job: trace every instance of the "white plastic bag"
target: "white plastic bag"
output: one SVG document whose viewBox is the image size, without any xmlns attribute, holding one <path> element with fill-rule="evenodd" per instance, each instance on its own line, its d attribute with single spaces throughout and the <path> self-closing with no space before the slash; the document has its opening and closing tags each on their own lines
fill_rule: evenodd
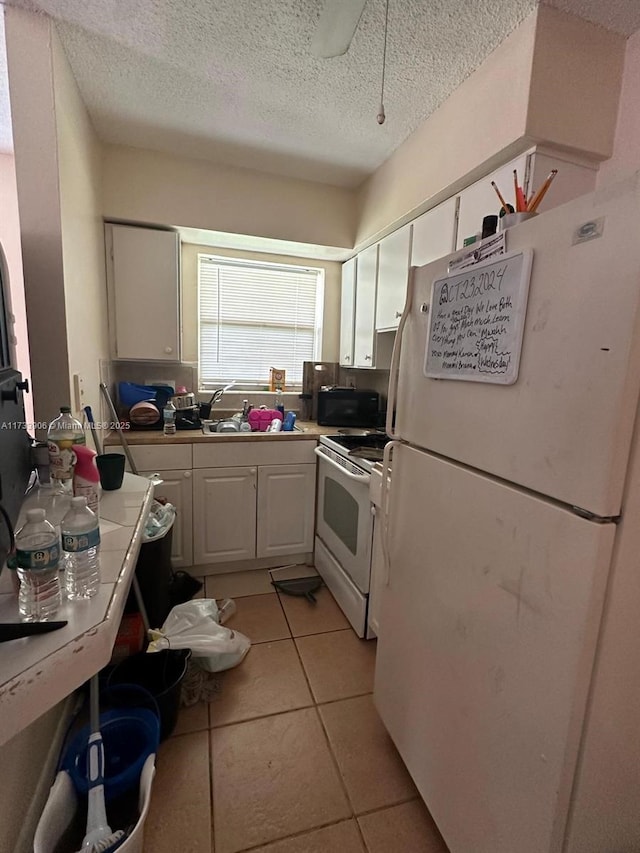
<svg viewBox="0 0 640 853">
<path fill-rule="evenodd" d="M 169 503 L 164 504 L 154 499 L 146 523 L 142 541 L 146 543 L 154 541 L 165 536 L 173 525 L 176 515 L 176 510 L 175 506 Z"/>
<path fill-rule="evenodd" d="M 224 671 L 239 664 L 247 653 L 251 644 L 249 639 L 244 635 L 220 624 L 222 612 L 214 599 L 197 599 L 173 607 L 160 630 L 149 630 L 150 642 L 147 652 L 155 652 L 168 648 L 176 649 L 190 648 L 194 659 L 202 668 L 210 672 Z"/>
</svg>

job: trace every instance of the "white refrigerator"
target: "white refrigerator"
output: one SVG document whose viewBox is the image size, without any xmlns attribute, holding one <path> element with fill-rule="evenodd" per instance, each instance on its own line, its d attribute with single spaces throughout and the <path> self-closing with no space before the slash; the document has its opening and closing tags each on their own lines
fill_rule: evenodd
<svg viewBox="0 0 640 853">
<path fill-rule="evenodd" d="M 432 318 L 432 284 L 446 279 L 449 257 L 412 271 L 407 302 L 398 334 L 390 387 L 389 411 L 395 406 L 389 492 L 385 495 L 387 574 L 383 584 L 374 697 L 380 714 L 452 853 L 637 853 L 640 849 L 640 460 L 637 419 L 640 387 L 640 181 L 637 177 L 545 213 L 506 232 L 508 254 L 533 251 L 528 297 L 521 295 L 521 353 L 516 382 L 460 381 L 453 368 L 445 379 L 424 375 Z"/>
</svg>

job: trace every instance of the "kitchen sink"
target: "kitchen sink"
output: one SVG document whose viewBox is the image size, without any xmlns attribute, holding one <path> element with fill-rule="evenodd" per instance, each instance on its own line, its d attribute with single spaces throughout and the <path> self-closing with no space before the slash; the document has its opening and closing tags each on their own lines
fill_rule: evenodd
<svg viewBox="0 0 640 853">
<path fill-rule="evenodd" d="M 203 421 L 202 428 L 202 433 L 208 437 L 213 438 L 224 436 L 231 436 L 235 437 L 248 436 L 275 435 L 286 435 L 291 433 L 291 430 L 287 431 L 282 430 L 276 433 L 265 431 L 253 431 L 240 429 L 241 423 L 232 419 L 224 419 L 220 421 Z M 220 426 L 224 427 L 220 431 Z"/>
<path fill-rule="evenodd" d="M 210 432 L 203 429 L 202 434 L 211 439 L 214 440 L 227 437 L 227 438 L 240 439 L 247 437 L 254 439 L 260 436 L 289 436 L 295 433 L 292 431 L 280 431 L 276 433 L 270 432 L 262 432 L 258 431 L 254 432 L 241 431 L 214 432 Z"/>
</svg>

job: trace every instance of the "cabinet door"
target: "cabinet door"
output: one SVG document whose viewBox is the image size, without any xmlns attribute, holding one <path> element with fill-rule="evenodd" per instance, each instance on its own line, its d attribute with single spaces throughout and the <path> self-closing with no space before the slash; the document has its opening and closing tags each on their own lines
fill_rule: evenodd
<svg viewBox="0 0 640 853">
<path fill-rule="evenodd" d="M 268 557 L 309 552 L 313 551 L 315 508 L 316 464 L 299 464 L 295 465 L 261 466 L 258 470 L 258 500 L 257 557 Z"/>
<path fill-rule="evenodd" d="M 193 471 L 194 564 L 203 564 L 256 558 L 256 503 L 257 469 L 253 467 L 233 467 L 232 468 L 198 469 Z"/>
<path fill-rule="evenodd" d="M 171 470 L 155 472 L 162 478 L 163 482 L 154 488 L 154 498 L 163 497 L 176 508 L 176 518 L 173 526 L 171 560 L 174 568 L 188 567 L 193 565 L 193 539 L 192 535 L 193 515 L 192 470 L 186 470 L 180 471 Z M 153 472 L 140 472 L 142 476 L 150 476 Z"/>
<path fill-rule="evenodd" d="M 454 251 L 456 242 L 456 225 L 458 201 L 457 197 L 453 197 L 423 214 L 413 221 L 413 230 L 411 256 L 411 266 L 421 266 L 429 263 Z"/>
<path fill-rule="evenodd" d="M 543 212 L 572 200 L 595 189 L 597 174 L 597 167 L 570 162 L 566 159 L 568 155 L 561 153 L 560 158 L 553 153 L 535 150 L 530 156 L 530 194 L 535 193 L 542 185 L 553 168 L 559 170 L 552 185 L 544 197 L 538 208 L 538 212 Z"/>
<path fill-rule="evenodd" d="M 397 329 L 404 306 L 406 295 L 410 258 L 411 242 L 411 224 L 408 224 L 381 240 L 379 246 L 378 277 L 376 303 L 376 317 L 375 328 L 380 331 L 393 329 Z"/>
<path fill-rule="evenodd" d="M 120 225 L 107 225 L 106 230 L 108 260 L 111 339 L 115 359 L 130 359 L 180 361 L 179 292 L 179 238 L 175 232 Z"/>
<path fill-rule="evenodd" d="M 496 183 L 505 201 L 515 206 L 515 199 L 513 175 L 513 170 L 517 169 L 519 183 L 523 185 L 527 163 L 528 155 L 524 154 L 473 184 L 460 193 L 458 226 L 456 248 L 462 248 L 464 239 L 482 231 L 482 221 L 485 216 L 491 214 L 499 215 L 501 206 L 495 191 L 491 185 L 492 179 Z"/>
<path fill-rule="evenodd" d="M 341 311 L 340 332 L 340 354 L 339 361 L 342 366 L 352 367 L 354 356 L 354 330 L 356 286 L 356 257 L 342 264 Z"/>
<path fill-rule="evenodd" d="M 374 359 L 375 313 L 376 292 L 378 263 L 378 243 L 362 251 L 357 257 L 357 275 L 355 324 L 354 341 L 354 366 L 360 368 L 373 367 Z"/>
</svg>

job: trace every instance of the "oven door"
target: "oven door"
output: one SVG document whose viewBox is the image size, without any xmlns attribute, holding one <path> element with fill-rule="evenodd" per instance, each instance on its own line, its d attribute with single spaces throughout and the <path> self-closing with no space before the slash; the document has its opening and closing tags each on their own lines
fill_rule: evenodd
<svg viewBox="0 0 640 853">
<path fill-rule="evenodd" d="M 363 595 L 369 592 L 373 523 L 369 494 L 370 475 L 339 454 L 322 444 L 314 450 L 319 460 L 318 471 L 317 534 Z"/>
</svg>

